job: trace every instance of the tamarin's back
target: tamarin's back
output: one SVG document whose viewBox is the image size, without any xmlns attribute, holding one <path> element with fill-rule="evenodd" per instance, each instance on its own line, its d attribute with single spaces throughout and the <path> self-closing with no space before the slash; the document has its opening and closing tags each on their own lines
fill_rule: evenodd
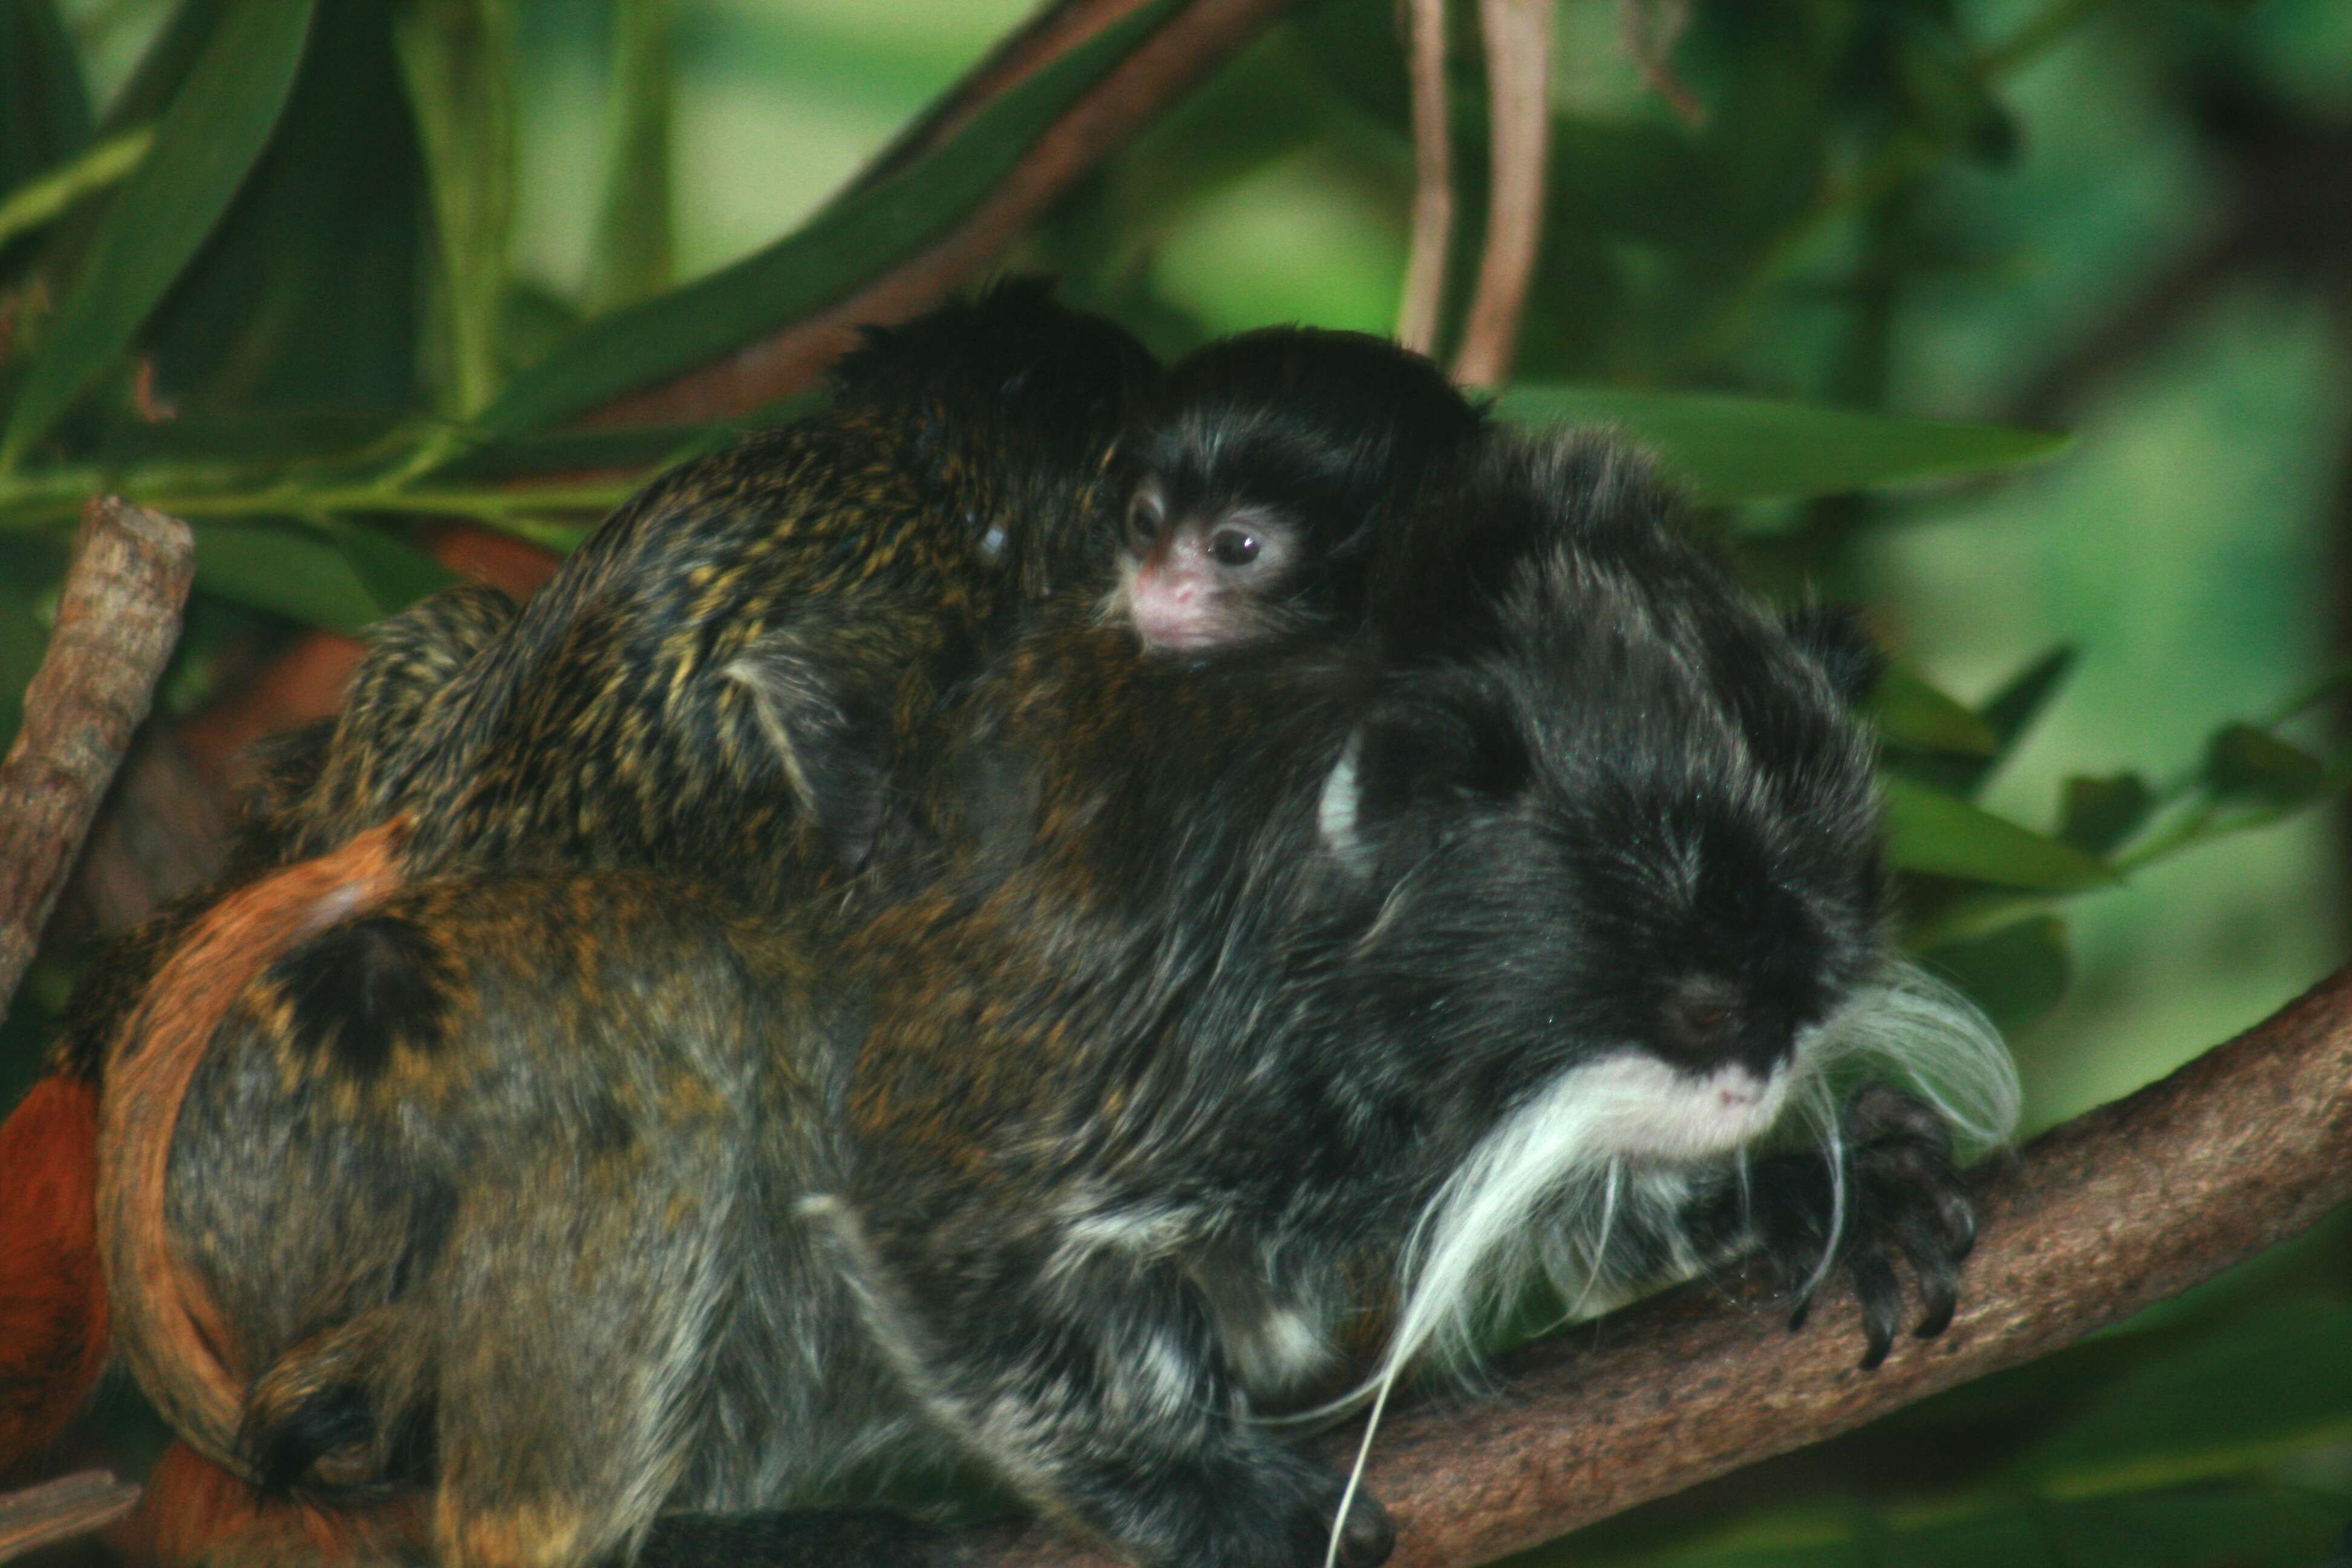
<svg viewBox="0 0 2352 1568">
<path fill-rule="evenodd" d="M 856 868 L 893 823 L 892 789 L 931 749 L 940 696 L 1013 634 L 1020 605 L 1108 573 L 1118 526 L 1106 467 L 1135 399 L 1155 370 L 1144 350 L 1111 322 L 1056 307 L 1039 284 L 1014 283 L 873 336 L 837 373 L 835 406 L 671 470 L 614 515 L 509 624 L 469 603 L 455 614 L 420 605 L 430 637 L 396 637 L 383 665 L 447 664 L 454 642 L 463 666 L 441 690 L 389 675 L 379 683 L 415 700 L 372 720 L 358 704 L 369 665 L 321 761 L 291 764 L 290 826 L 271 836 L 275 858 L 314 853 L 399 809 L 415 816 L 408 861 L 422 869 L 650 866 L 713 880 L 756 907 L 773 908 L 812 868 Z"/>
</svg>

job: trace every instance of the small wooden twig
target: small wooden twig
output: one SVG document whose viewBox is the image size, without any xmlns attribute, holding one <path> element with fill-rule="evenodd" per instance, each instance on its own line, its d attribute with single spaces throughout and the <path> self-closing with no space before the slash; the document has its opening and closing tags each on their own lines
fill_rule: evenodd
<svg viewBox="0 0 2352 1568">
<path fill-rule="evenodd" d="M 193 580 L 193 539 L 185 524 L 114 498 L 100 498 L 86 509 L 47 653 L 26 693 L 22 728 L 0 769 L 0 1019 L 21 980 L 101 800 L 152 700 L 152 690 L 180 633 L 181 613 Z"/>
<path fill-rule="evenodd" d="M 803 389 L 855 342 L 857 325 L 902 321 L 973 276 L 1076 181 L 1286 10 L 1289 0 L 1198 0 L 1169 19 L 1045 132 L 998 187 L 948 233 L 848 295 L 726 358 L 665 384 L 616 400 L 589 416 L 592 424 L 653 424 L 706 419 L 749 412 Z"/>
<path fill-rule="evenodd" d="M 80 1472 L 0 1497 L 0 1563 L 38 1549 L 95 1532 L 128 1514 L 141 1498 L 141 1489 L 103 1471 Z"/>
<path fill-rule="evenodd" d="M 1408 0 L 1408 50 L 1415 163 L 1415 184 L 1409 253 L 1396 338 L 1403 347 L 1423 354 L 1435 353 L 1454 217 L 1451 125 L 1446 84 L 1446 0 Z"/>
<path fill-rule="evenodd" d="M 1842 1285 L 1797 1335 L 1761 1279 L 1687 1287 L 1505 1358 L 1501 1396 L 1469 1409 L 1424 1407 L 1390 1416 L 1376 1440 L 1366 1484 L 1397 1519 L 1401 1540 L 1391 1568 L 1461 1568 L 1514 1552 L 1747 1464 L 1822 1440 L 1953 1385 L 2047 1354 L 2203 1280 L 2304 1229 L 2352 1195 L 2352 967 L 2242 1035 L 2147 1089 L 2050 1131 L 1982 1177 L 1981 1240 L 1965 1278 L 1963 1310 L 1935 1342 L 1905 1341 L 1876 1372 L 1859 1371 L 1859 1312 Z M 1021 1533 L 999 1527 L 971 1534 L 967 1560 L 977 1568 L 1072 1568 L 1110 1562 L 1035 1528 Z M 1355 1432 L 1325 1436 L 1317 1450 L 1336 1468 L 1352 1459 Z"/>
<path fill-rule="evenodd" d="M 1620 0 L 1620 35 L 1629 56 L 1646 82 L 1686 126 L 1696 131 L 1705 123 L 1705 109 L 1690 88 L 1673 69 L 1672 55 L 1690 19 L 1690 0 Z"/>
<path fill-rule="evenodd" d="M 1490 194 L 1481 265 L 1453 375 L 1466 386 L 1499 385 L 1509 374 L 1539 244 L 1544 218 L 1549 126 L 1549 70 L 1554 0 L 1480 0 L 1490 117 Z"/>
</svg>

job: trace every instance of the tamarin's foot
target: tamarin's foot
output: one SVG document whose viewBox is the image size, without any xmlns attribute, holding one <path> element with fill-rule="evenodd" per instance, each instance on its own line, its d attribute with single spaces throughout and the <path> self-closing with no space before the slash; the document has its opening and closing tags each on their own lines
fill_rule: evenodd
<svg viewBox="0 0 2352 1568">
<path fill-rule="evenodd" d="M 1976 1224 L 1969 1190 L 1954 1165 L 1950 1132 L 1943 1118 L 1922 1100 L 1890 1085 L 1865 1083 L 1849 1100 L 1841 1122 L 1845 1165 L 1842 1217 L 1831 1171 L 1819 1155 L 1779 1154 L 1756 1163 L 1750 1183 L 1753 1221 L 1772 1266 L 1801 1294 L 1790 1327 L 1801 1327 L 1811 1305 L 1812 1289 L 1829 1271 L 1822 1267 L 1823 1248 L 1833 1248 L 1833 1265 L 1848 1273 L 1862 1308 L 1866 1346 L 1862 1366 L 1873 1370 L 1886 1358 L 1905 1313 L 1905 1295 L 1896 1259 L 1908 1263 L 1924 1310 L 1913 1333 L 1929 1339 L 1947 1329 L 1956 1310 L 1960 1268 L 1975 1240 Z"/>
</svg>

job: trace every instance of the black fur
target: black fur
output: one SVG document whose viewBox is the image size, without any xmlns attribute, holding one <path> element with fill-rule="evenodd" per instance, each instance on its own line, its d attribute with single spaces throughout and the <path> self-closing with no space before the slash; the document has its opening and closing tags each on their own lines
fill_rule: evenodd
<svg viewBox="0 0 2352 1568">
<path fill-rule="evenodd" d="M 282 989 L 291 1012 L 289 1044 L 310 1056 L 330 1059 L 343 1072 L 362 1079 L 376 1078 L 390 1065 L 396 1049 L 428 1055 L 441 1047 L 446 1006 L 446 969 L 427 935 L 412 923 L 394 917 L 368 916 L 338 924 L 276 962 L 267 973 L 269 982 Z"/>
<path fill-rule="evenodd" d="M 1358 333 L 1285 326 L 1246 333 L 1209 344 L 1170 370 L 1132 453 L 1143 481 L 1154 485 L 1160 508 L 1152 532 L 1247 506 L 1280 519 L 1297 532 L 1297 567 L 1254 591 L 1287 624 L 1354 623 L 1364 609 L 1367 567 L 1382 521 L 1408 506 L 1431 471 L 1473 447 L 1488 431 L 1486 417 L 1428 361 L 1381 339 Z M 1130 542 L 1139 554 L 1152 543 L 1147 537 Z"/>
</svg>

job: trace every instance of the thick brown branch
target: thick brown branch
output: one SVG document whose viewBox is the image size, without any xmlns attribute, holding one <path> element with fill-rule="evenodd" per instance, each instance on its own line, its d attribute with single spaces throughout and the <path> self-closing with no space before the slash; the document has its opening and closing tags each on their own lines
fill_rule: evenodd
<svg viewBox="0 0 2352 1568">
<path fill-rule="evenodd" d="M 95 1532 L 128 1513 L 140 1499 L 141 1489 L 103 1471 L 85 1471 L 0 1497 L 0 1562 L 5 1562 L 45 1546 Z"/>
<path fill-rule="evenodd" d="M 1000 185 L 949 233 L 845 297 L 713 364 L 609 405 L 591 417 L 597 423 L 627 424 L 696 420 L 742 414 L 805 388 L 853 342 L 856 325 L 904 321 L 975 274 L 1066 189 L 1287 8 L 1288 0 L 1199 0 L 1173 16 L 1045 132 Z"/>
<path fill-rule="evenodd" d="M 1554 0 L 1480 0 L 1490 115 L 1490 199 L 1480 268 L 1454 372 L 1456 380 L 1471 386 L 1496 386 L 1509 375 L 1543 226 L 1549 128 L 1549 68 Z"/>
<path fill-rule="evenodd" d="M 1862 1373 L 1857 1310 L 1841 1290 L 1794 1336 L 1759 1283 L 1685 1288 L 1507 1359 L 1502 1397 L 1467 1411 L 1423 1409 L 1391 1416 L 1378 1437 L 1367 1481 L 1401 1527 L 1394 1568 L 1454 1568 L 1493 1560 L 1734 1468 L 1832 1436 L 1950 1386 L 2046 1354 L 2207 1279 L 2308 1226 L 2352 1194 L 2352 969 L 2346 969 L 2259 1026 L 2150 1087 L 2045 1134 L 1982 1181 L 1982 1240 L 1969 1270 L 1963 1310 L 1940 1340 L 1904 1342 L 1877 1372 Z M 970 1560 L 978 1568 L 1107 1563 L 1042 1531 L 976 1533 Z M 1354 1432 L 1326 1437 L 1319 1449 L 1336 1466 L 1353 1458 Z"/>
<path fill-rule="evenodd" d="M 193 580 L 193 541 L 185 524 L 112 498 L 100 498 L 86 510 L 48 647 L 26 696 L 23 725 L 0 771 L 0 1019 L 15 993 L 101 800 L 152 700 L 152 689 L 178 637 L 181 613 Z"/>
<path fill-rule="evenodd" d="M 1412 119 L 1415 153 L 1415 185 L 1409 255 L 1397 331 L 1399 343 L 1419 353 L 1435 353 L 1454 216 L 1451 125 L 1446 89 L 1446 0 L 1409 0 L 1408 17 Z"/>
</svg>

